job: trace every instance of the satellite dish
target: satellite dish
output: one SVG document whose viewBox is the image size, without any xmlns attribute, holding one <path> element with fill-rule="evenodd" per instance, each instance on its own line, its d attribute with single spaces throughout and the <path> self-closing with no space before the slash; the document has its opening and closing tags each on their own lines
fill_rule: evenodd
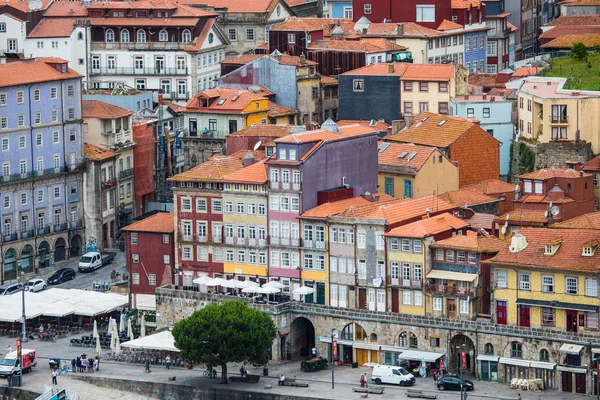
<svg viewBox="0 0 600 400">
<path fill-rule="evenodd" d="M 556 216 L 560 214 L 560 211 L 558 207 L 556 206 L 552 206 L 554 207 L 550 208 L 550 213 L 554 216 Z"/>
<path fill-rule="evenodd" d="M 506 235 L 507 227 L 505 224 L 501 229 L 501 231 L 502 235 Z"/>
<path fill-rule="evenodd" d="M 34 1 L 30 1 L 28 4 L 29 9 L 33 11 L 33 10 L 37 10 L 42 8 L 43 6 L 43 4 L 41 0 L 32 0 Z"/>
<path fill-rule="evenodd" d="M 261 142 L 262 141 L 258 141 L 255 145 L 253 149 L 254 150 L 258 150 L 259 146 L 260 148 Z"/>
</svg>

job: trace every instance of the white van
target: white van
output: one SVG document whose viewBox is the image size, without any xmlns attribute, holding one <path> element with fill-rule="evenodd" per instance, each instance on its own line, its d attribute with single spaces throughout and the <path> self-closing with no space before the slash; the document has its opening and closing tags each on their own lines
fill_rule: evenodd
<svg viewBox="0 0 600 400">
<path fill-rule="evenodd" d="M 415 382 L 415 377 L 405 369 L 398 366 L 378 365 L 373 368 L 371 376 L 372 382 L 379 384 L 386 383 L 390 384 L 394 384 L 402 386 L 412 386 Z"/>
</svg>

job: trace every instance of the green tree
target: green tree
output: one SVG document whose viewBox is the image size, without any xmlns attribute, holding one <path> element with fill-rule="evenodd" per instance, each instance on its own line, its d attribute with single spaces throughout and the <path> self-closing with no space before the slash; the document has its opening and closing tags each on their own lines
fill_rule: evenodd
<svg viewBox="0 0 600 400">
<path fill-rule="evenodd" d="M 175 346 L 179 349 L 183 358 L 195 362 L 205 363 L 211 366 L 221 366 L 222 372 L 222 378 L 221 383 L 227 383 L 227 363 L 247 361 L 256 366 L 265 365 L 268 361 L 273 340 L 276 336 L 277 329 L 271 317 L 264 312 L 249 308 L 245 302 L 235 301 L 230 301 L 219 305 L 211 305 L 196 311 L 190 316 L 176 324 L 172 331 L 175 341 Z"/>
<path fill-rule="evenodd" d="M 582 60 L 586 58 L 587 58 L 587 50 L 586 46 L 581 42 L 577 42 L 579 43 L 575 43 L 570 51 L 570 56 L 575 59 L 578 60 Z"/>
</svg>

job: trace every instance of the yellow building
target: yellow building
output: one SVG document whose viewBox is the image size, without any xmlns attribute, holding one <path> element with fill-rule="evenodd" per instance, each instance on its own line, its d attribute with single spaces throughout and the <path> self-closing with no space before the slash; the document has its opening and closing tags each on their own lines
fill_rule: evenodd
<svg viewBox="0 0 600 400">
<path fill-rule="evenodd" d="M 398 198 L 417 198 L 428 195 L 441 193 L 458 189 L 459 185 L 459 173 L 458 166 L 451 161 L 436 148 L 417 145 L 410 143 L 380 143 L 379 148 L 378 159 L 379 165 L 378 184 L 388 195 Z"/>
<path fill-rule="evenodd" d="M 522 85 L 518 93 L 517 107 L 518 115 L 518 126 L 521 137 L 544 143 L 555 141 L 571 141 L 580 140 L 591 143 L 595 153 L 599 151 L 600 139 L 600 119 L 598 111 L 600 103 L 600 92 L 594 91 L 586 91 L 564 90 L 565 78 L 536 77 L 527 79 Z"/>
<path fill-rule="evenodd" d="M 395 228 L 384 235 L 386 239 L 388 288 L 391 288 L 391 296 L 388 296 L 388 307 L 394 312 L 422 315 L 427 313 L 424 279 L 427 272 L 431 270 L 430 246 L 434 241 L 448 237 L 458 232 L 462 234 L 468 226 L 466 222 L 448 213 L 444 213 Z"/>
<path fill-rule="evenodd" d="M 250 278 L 265 283 L 268 272 L 267 251 L 267 174 L 264 160 L 256 162 L 251 152 L 241 160 L 245 167 L 228 175 L 223 179 L 224 187 L 222 194 L 224 209 L 223 217 L 224 237 L 224 274 L 246 279 Z"/>
</svg>

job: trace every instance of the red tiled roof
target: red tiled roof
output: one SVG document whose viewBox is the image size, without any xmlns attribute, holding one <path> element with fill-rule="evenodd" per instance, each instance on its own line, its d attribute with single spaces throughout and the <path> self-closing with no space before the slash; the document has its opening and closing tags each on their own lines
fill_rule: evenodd
<svg viewBox="0 0 600 400">
<path fill-rule="evenodd" d="M 500 76 L 505 74 L 485 73 L 473 73 L 468 77 L 469 86 L 479 86 L 489 88 L 505 88 L 506 81 L 503 81 Z"/>
<path fill-rule="evenodd" d="M 395 200 L 393 197 L 383 193 L 378 193 L 374 195 L 361 196 L 330 202 L 324 203 L 306 211 L 299 217 L 306 219 L 324 219 L 329 216 L 334 215 L 346 210 L 351 207 L 359 207 L 368 204 L 374 203 L 383 204 L 387 202 Z M 379 196 L 379 200 L 375 201 L 375 196 Z"/>
<path fill-rule="evenodd" d="M 268 116 L 271 118 L 275 118 L 285 116 L 295 116 L 296 112 L 295 111 L 291 109 L 277 104 L 273 102 L 269 101 L 268 104 Z"/>
<path fill-rule="evenodd" d="M 540 67 L 520 67 L 512 74 L 511 78 L 519 78 L 536 75 L 543 69 Z"/>
<path fill-rule="evenodd" d="M 137 221 L 123 228 L 124 231 L 137 232 L 164 233 L 173 233 L 175 224 L 174 219 L 174 214 L 170 212 L 158 212 L 158 213 Z"/>
<path fill-rule="evenodd" d="M 183 172 L 168 179 L 168 181 L 181 182 L 220 182 L 228 175 L 242 168 L 243 166 L 241 160 L 237 157 L 217 155 L 212 157 L 207 161 L 187 171 Z"/>
<path fill-rule="evenodd" d="M 44 19 L 50 17 L 87 17 L 88 13 L 86 8 L 83 2 L 67 1 L 53 1 L 44 13 Z"/>
<path fill-rule="evenodd" d="M 339 83 L 338 79 L 337 79 L 334 77 L 325 76 L 321 76 L 321 84 L 326 86 L 329 85 L 338 85 Z"/>
<path fill-rule="evenodd" d="M 385 36 L 402 37 L 406 38 L 413 37 L 425 38 L 442 36 L 445 34 L 438 31 L 412 22 L 404 22 L 399 24 L 385 23 L 370 23 L 367 29 L 366 35 L 359 31 L 352 31 L 358 33 L 361 37 L 370 36 Z M 400 34 L 398 31 L 398 26 L 402 26 Z"/>
<path fill-rule="evenodd" d="M 578 178 L 582 176 L 590 176 L 590 174 L 582 173 L 573 169 L 563 168 L 556 168 L 552 167 L 552 168 L 541 169 L 519 176 L 520 180 L 521 179 L 544 180 L 552 178 Z"/>
<path fill-rule="evenodd" d="M 522 209 L 520 208 L 509 212 L 501 216 L 496 218 L 497 222 L 502 224 L 506 222 L 506 221 L 524 223 L 525 225 L 530 224 L 536 224 L 543 225 L 547 223 L 548 221 L 547 217 L 545 216 L 546 210 L 538 210 Z"/>
<path fill-rule="evenodd" d="M 343 27 L 349 28 L 354 26 L 354 22 L 352 20 L 344 19 L 322 18 L 311 18 L 289 17 L 283 22 L 275 26 L 270 28 L 270 31 L 303 31 L 310 32 L 323 30 L 325 36 L 329 35 L 333 29 L 339 25 L 346 31 Z"/>
<path fill-rule="evenodd" d="M 558 4 L 561 4 L 567 6 L 600 6 L 600 0 L 563 0 Z"/>
<path fill-rule="evenodd" d="M 291 131 L 294 127 L 294 125 L 268 124 L 253 124 L 239 131 L 232 134 L 228 135 L 229 137 L 242 136 L 256 136 L 275 137 L 277 138 L 289 135 Z"/>
<path fill-rule="evenodd" d="M 539 40 L 543 43 L 547 42 L 566 35 L 596 34 L 600 33 L 600 25 L 562 25 L 551 28 L 539 35 Z"/>
<path fill-rule="evenodd" d="M 457 190 L 446 192 L 439 195 L 438 197 L 449 203 L 460 207 L 465 206 L 469 207 L 470 206 L 500 201 L 497 198 L 470 190 L 466 189 Z"/>
<path fill-rule="evenodd" d="M 69 37 L 74 29 L 74 22 L 78 20 L 77 18 L 48 18 L 44 17 L 39 23 L 30 33 L 26 38 L 42 38 L 65 37 Z"/>
<path fill-rule="evenodd" d="M 440 25 L 438 26 L 437 30 L 441 31 L 445 31 L 464 28 L 463 27 L 463 25 L 444 19 Z"/>
<path fill-rule="evenodd" d="M 583 25 L 581 26 L 590 25 L 600 25 L 600 16 L 595 14 L 593 15 L 580 15 L 560 16 L 547 24 L 550 26 L 568 26 Z"/>
<path fill-rule="evenodd" d="M 502 194 L 515 191 L 515 185 L 496 179 L 490 179 L 468 186 L 467 186 L 462 189 L 471 190 L 480 193 L 488 195 L 497 194 Z"/>
<path fill-rule="evenodd" d="M 88 143 L 84 143 L 84 156 L 89 159 L 93 161 L 104 161 L 109 159 L 114 158 L 119 156 L 119 154 L 92 144 Z"/>
<path fill-rule="evenodd" d="M 96 100 L 82 100 L 82 116 L 85 118 L 91 118 L 110 119 L 124 117 L 134 114 L 131 111 L 102 101 Z"/>
<path fill-rule="evenodd" d="M 554 269 L 562 271 L 584 272 L 596 272 L 600 270 L 600 251 L 596 250 L 592 256 L 582 256 L 583 247 L 598 239 L 598 235 L 596 231 L 585 229 L 568 229 L 534 228 L 526 227 L 520 229 L 520 234 L 526 238 L 527 246 L 519 252 L 511 252 L 508 246 L 504 247 L 498 254 L 487 262 L 498 265 L 517 266 L 526 266 L 538 269 Z M 545 255 L 545 245 L 554 239 L 560 239 L 562 242 L 554 255 Z"/>
<path fill-rule="evenodd" d="M 477 230 L 481 229 L 488 230 L 492 230 L 496 216 L 492 214 L 480 213 L 474 212 L 470 218 L 463 219 L 469 224 L 472 229 Z"/>
<path fill-rule="evenodd" d="M 600 155 L 599 155 L 588 161 L 581 167 L 582 170 L 587 171 L 600 171 Z"/>
<path fill-rule="evenodd" d="M 8 6 L 17 9 L 26 13 L 31 11 L 28 4 L 34 0 L 5 0 L 2 4 L 2 6 Z M 47 8 L 51 2 L 53 0 L 42 0 L 42 4 L 40 8 L 39 9 L 43 10 Z M 8 16 L 12 17 L 14 16 L 10 15 Z"/>
<path fill-rule="evenodd" d="M 455 69 L 458 67 L 453 64 L 420 64 L 398 63 L 377 63 L 346 72 L 343 75 L 395 75 L 401 78 L 401 80 L 420 81 L 450 81 L 455 75 Z M 393 72 L 390 72 L 390 67 L 393 67 Z"/>
<path fill-rule="evenodd" d="M 277 3 L 276 1 L 270 0 L 246 0 L 242 1 L 236 0 L 182 0 L 182 4 L 190 5 L 199 4 L 197 5 L 205 4 L 220 9 L 227 9 L 227 13 L 262 13 L 272 11 Z"/>
<path fill-rule="evenodd" d="M 469 9 L 473 7 L 476 8 L 481 7 L 482 2 L 478 0 L 451 0 L 451 5 L 452 9 Z"/>
<path fill-rule="evenodd" d="M 581 34 L 573 34 L 563 35 L 541 46 L 543 48 L 571 48 L 576 43 L 582 42 L 587 48 L 591 48 L 600 43 L 600 33 L 583 33 Z"/>
<path fill-rule="evenodd" d="M 458 235 L 432 243 L 431 248 L 439 248 L 461 250 L 471 251 L 481 253 L 487 253 L 498 252 L 507 247 L 508 243 L 497 238 L 482 232 L 479 233 L 468 230 L 466 235 Z"/>
<path fill-rule="evenodd" d="M 373 125 L 373 120 L 340 120 L 336 122 L 339 127 L 341 127 L 350 125 L 354 125 L 358 124 L 364 126 L 368 126 L 375 129 L 380 132 L 387 131 L 390 125 L 384 122 L 377 119 Z"/>
<path fill-rule="evenodd" d="M 433 236 L 440 233 L 453 230 L 457 230 L 465 228 L 469 226 L 469 224 L 459 218 L 448 213 L 445 213 L 430 217 L 424 217 L 422 220 L 407 224 L 393 229 L 384 235 L 390 237 L 424 238 L 429 236 Z"/>
<path fill-rule="evenodd" d="M 187 18 L 176 18 L 138 17 L 134 18 L 128 17 L 98 17 L 96 18 L 89 18 L 90 24 L 93 26 L 128 27 L 162 27 L 166 26 L 177 27 L 195 27 L 199 21 L 198 18 L 189 17 Z M 126 3 L 135 3 L 129 1 Z"/>
<path fill-rule="evenodd" d="M 312 41 L 308 47 L 311 50 L 329 50 L 356 51 L 370 53 L 389 51 L 399 51 L 406 50 L 406 47 L 392 42 L 386 39 L 379 38 L 363 39 L 365 38 L 357 40 L 342 40 L 324 39 Z"/>
<path fill-rule="evenodd" d="M 379 170 L 386 170 L 385 166 L 398 166 L 412 169 L 416 172 L 418 172 L 436 150 L 436 147 L 421 146 L 410 143 L 387 143 L 387 147 L 383 151 L 379 150 L 378 156 Z M 402 158 L 398 157 L 402 154 Z"/>
<path fill-rule="evenodd" d="M 240 169 L 225 176 L 223 180 L 225 182 L 239 183 L 258 184 L 265 184 L 268 180 L 267 169 L 263 159 L 247 167 Z"/>
<path fill-rule="evenodd" d="M 574 229 L 587 229 L 600 230 L 600 212 L 594 212 L 586 214 L 550 225 L 551 228 Z"/>
<path fill-rule="evenodd" d="M 351 125 L 339 127 L 341 133 L 335 133 L 322 129 L 290 134 L 290 135 L 274 140 L 277 143 L 307 143 L 331 141 L 357 136 L 368 135 L 373 134 L 377 132 L 373 127 L 358 125 Z"/>
<path fill-rule="evenodd" d="M 34 60 L 20 61 L 16 61 L 4 64 L 0 64 L 0 87 L 4 87 L 44 82 L 59 80 L 82 78 L 82 76 L 69 67 L 65 73 L 62 73 L 47 63 L 67 63 L 67 61 L 62 59 L 49 57 L 39 58 Z"/>
<path fill-rule="evenodd" d="M 250 150 L 242 149 L 229 155 L 229 156 L 237 158 L 242 161 L 248 154 L 249 153 L 253 156 L 256 161 L 264 160 L 266 157 L 265 151 L 263 150 Z"/>
<path fill-rule="evenodd" d="M 206 22 L 203 26 L 201 31 L 194 43 L 190 46 L 183 49 L 186 51 L 195 52 L 200 51 L 215 23 L 217 19 L 211 18 L 206 21 Z"/>
<path fill-rule="evenodd" d="M 263 100 L 274 94 L 261 86 L 256 86 L 261 90 L 259 91 L 237 88 L 217 87 L 213 89 L 207 89 L 195 95 L 187 101 L 186 108 L 181 110 L 183 112 L 194 112 L 217 113 L 241 113 L 252 101 Z M 200 98 L 208 100 L 208 107 L 201 107 Z M 222 101 L 222 104 L 218 104 Z"/>
</svg>

